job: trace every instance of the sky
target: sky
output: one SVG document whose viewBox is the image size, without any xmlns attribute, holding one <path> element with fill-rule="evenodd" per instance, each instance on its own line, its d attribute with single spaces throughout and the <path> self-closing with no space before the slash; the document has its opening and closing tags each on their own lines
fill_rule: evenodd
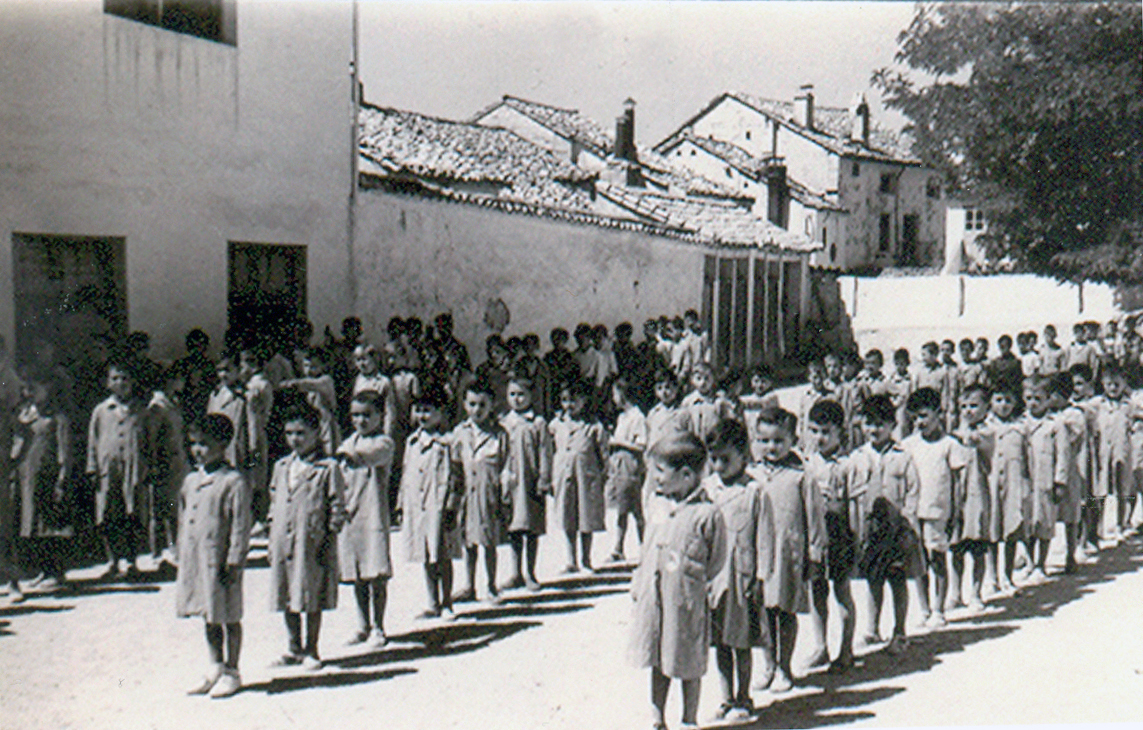
<svg viewBox="0 0 1143 730">
<path fill-rule="evenodd" d="M 360 4 L 360 74 L 367 102 L 452 119 L 466 119 L 507 94 L 581 111 L 611 130 L 625 98 L 635 98 L 637 141 L 653 146 L 723 91 L 744 91 L 772 98 L 792 99 L 802 84 L 813 83 L 817 104 L 848 107 L 856 91 L 866 91 L 876 119 L 899 128 L 904 118 L 883 111 L 868 81 L 874 69 L 893 64 L 897 35 L 908 26 L 915 8 L 912 2 L 801 1 L 677 2 L 397 2 L 390 0 L 363 0 Z"/>
</svg>

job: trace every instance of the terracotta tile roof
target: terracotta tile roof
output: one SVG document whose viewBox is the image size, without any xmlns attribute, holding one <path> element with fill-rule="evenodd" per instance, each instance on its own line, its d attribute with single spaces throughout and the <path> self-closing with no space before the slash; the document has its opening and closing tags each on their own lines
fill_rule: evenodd
<svg viewBox="0 0 1143 730">
<path fill-rule="evenodd" d="M 606 129 L 592 119 L 581 114 L 578 110 L 557 107 L 505 94 L 501 100 L 478 112 L 472 119 L 474 123 L 501 105 L 511 108 L 532 119 L 565 139 L 577 141 L 600 157 L 604 157 L 611 153 L 613 146 L 613 139 Z"/>
<path fill-rule="evenodd" d="M 405 174 L 434 181 L 442 185 L 483 184 L 495 190 L 497 196 L 515 200 L 566 207 L 590 206 L 590 182 L 596 176 L 519 137 L 508 130 L 440 119 L 405 111 L 363 104 L 359 127 L 359 151 L 367 168 L 376 173 Z"/>
</svg>

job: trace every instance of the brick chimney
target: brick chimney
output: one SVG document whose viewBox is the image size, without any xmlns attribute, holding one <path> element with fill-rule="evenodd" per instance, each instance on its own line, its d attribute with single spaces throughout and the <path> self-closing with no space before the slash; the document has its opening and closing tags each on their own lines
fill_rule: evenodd
<svg viewBox="0 0 1143 730">
<path fill-rule="evenodd" d="M 636 162 L 637 156 L 635 145 L 635 108 L 636 102 L 629 97 L 623 104 L 623 114 L 616 119 L 616 130 L 614 154 L 616 158 Z"/>
<path fill-rule="evenodd" d="M 864 92 L 856 92 L 850 108 L 851 125 L 849 139 L 868 148 L 870 139 L 870 111 Z"/>
<path fill-rule="evenodd" d="M 794 122 L 802 125 L 808 129 L 814 129 L 814 97 L 812 84 L 803 84 L 799 90 L 799 94 L 794 98 L 795 116 Z"/>
<path fill-rule="evenodd" d="M 789 198 L 789 190 L 786 164 L 779 158 L 774 158 L 768 165 L 765 171 L 765 178 L 768 192 L 767 209 L 767 220 L 784 229 L 788 227 Z"/>
</svg>

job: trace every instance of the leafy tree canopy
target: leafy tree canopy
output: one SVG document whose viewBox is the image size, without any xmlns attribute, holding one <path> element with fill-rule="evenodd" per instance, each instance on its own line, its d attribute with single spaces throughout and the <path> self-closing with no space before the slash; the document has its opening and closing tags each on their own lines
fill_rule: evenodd
<svg viewBox="0 0 1143 730">
<path fill-rule="evenodd" d="M 1096 4 L 1061 2 L 1044 4 L 948 3 L 918 5 L 913 21 L 898 37 L 897 67 L 875 71 L 872 82 L 882 90 L 886 104 L 908 116 L 916 154 L 947 175 L 950 192 L 981 204 L 989 213 L 989 232 L 982 238 L 993 261 L 1007 259 L 1020 268 L 1063 278 L 1143 282 L 1143 254 L 1133 244 L 1143 213 L 1143 12 L 1138 2 Z"/>
</svg>

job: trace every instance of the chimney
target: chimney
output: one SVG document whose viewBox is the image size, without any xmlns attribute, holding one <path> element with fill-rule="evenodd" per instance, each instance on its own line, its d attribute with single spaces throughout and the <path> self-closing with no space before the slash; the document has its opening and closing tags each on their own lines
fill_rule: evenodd
<svg viewBox="0 0 1143 730">
<path fill-rule="evenodd" d="M 788 228 L 788 212 L 789 190 L 787 178 L 787 168 L 780 158 L 767 166 L 765 173 L 766 182 L 768 193 L 767 218 L 770 222 L 784 229 Z"/>
<path fill-rule="evenodd" d="M 808 129 L 814 129 L 814 105 L 813 84 L 803 84 L 799 90 L 799 95 L 794 98 L 795 116 L 794 121 Z"/>
<path fill-rule="evenodd" d="M 635 108 L 636 102 L 629 97 L 623 104 L 623 114 L 616 120 L 616 135 L 614 155 L 618 158 L 633 162 L 637 161 L 637 154 L 635 146 Z"/>
<path fill-rule="evenodd" d="M 862 144 L 865 148 L 869 146 L 870 132 L 870 110 L 863 91 L 855 94 L 850 110 L 851 116 L 850 141 Z"/>
</svg>

